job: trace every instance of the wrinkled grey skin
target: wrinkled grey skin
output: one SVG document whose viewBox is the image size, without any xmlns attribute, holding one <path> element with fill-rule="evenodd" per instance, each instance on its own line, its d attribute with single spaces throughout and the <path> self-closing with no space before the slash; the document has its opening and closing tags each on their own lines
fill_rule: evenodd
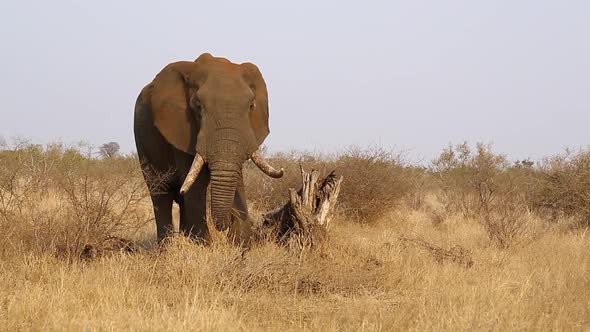
<svg viewBox="0 0 590 332">
<path fill-rule="evenodd" d="M 222 230 L 230 228 L 230 236 L 234 241 L 247 244 L 251 234 L 251 224 L 247 216 L 247 207 L 242 174 L 243 164 L 262 143 L 268 134 L 268 100 L 265 82 L 257 67 L 251 63 L 235 64 L 223 58 L 217 58 L 205 53 L 194 62 L 178 62 L 167 65 L 141 92 L 136 103 L 134 121 L 134 130 L 137 149 L 145 179 L 149 187 L 155 213 L 158 240 L 161 241 L 173 232 L 172 219 L 172 202 L 178 203 L 180 210 L 180 232 L 205 243 L 211 241 L 206 221 L 206 200 L 207 186 L 211 184 L 211 213 L 217 229 Z M 197 153 L 204 158 L 205 164 L 194 183 L 182 196 L 179 191 Z"/>
</svg>

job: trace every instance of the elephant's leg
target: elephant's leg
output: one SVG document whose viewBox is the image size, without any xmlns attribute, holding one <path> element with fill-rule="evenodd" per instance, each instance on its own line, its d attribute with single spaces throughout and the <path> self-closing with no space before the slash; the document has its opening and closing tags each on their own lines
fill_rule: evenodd
<svg viewBox="0 0 590 332">
<path fill-rule="evenodd" d="M 208 169 L 203 169 L 199 174 L 193 186 L 179 199 L 180 213 L 180 232 L 191 238 L 205 243 L 209 243 L 211 239 L 207 224 L 207 206 L 206 202 L 208 185 L 210 177 Z"/>
<path fill-rule="evenodd" d="M 252 231 L 252 224 L 250 219 L 248 216 L 248 209 L 243 181 L 239 181 L 236 189 L 236 193 L 234 198 L 232 218 L 230 229 L 228 235 L 231 241 L 236 244 L 248 247 L 251 241 Z"/>
<path fill-rule="evenodd" d="M 172 212 L 172 206 L 173 198 L 171 194 L 168 193 L 164 194 L 156 194 L 151 196 L 152 200 L 156 222 L 157 234 L 158 241 L 159 243 L 167 237 L 173 233 Z"/>
</svg>

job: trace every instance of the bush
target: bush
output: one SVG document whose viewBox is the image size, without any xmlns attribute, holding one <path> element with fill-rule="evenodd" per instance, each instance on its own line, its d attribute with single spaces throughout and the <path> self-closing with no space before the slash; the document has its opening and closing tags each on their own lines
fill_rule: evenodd
<svg viewBox="0 0 590 332">
<path fill-rule="evenodd" d="M 335 170 L 338 175 L 343 175 L 344 179 L 339 197 L 339 210 L 352 219 L 361 223 L 369 223 L 377 220 L 397 207 L 413 194 L 420 169 L 407 167 L 399 154 L 380 148 L 365 148 L 352 147 L 337 155 L 331 156 L 325 155 L 293 152 L 276 154 L 269 158 L 272 164 L 285 168 L 285 176 L 280 179 L 272 179 L 264 175 L 253 164 L 248 164 L 245 168 L 245 179 L 249 199 L 253 202 L 256 209 L 264 212 L 282 205 L 288 200 L 288 188 L 301 188 L 300 166 L 306 169 L 318 169 L 323 175 Z"/>
<path fill-rule="evenodd" d="M 564 153 L 545 159 L 541 165 L 541 176 L 535 201 L 535 206 L 545 212 L 549 212 L 554 221 L 559 216 L 573 217 L 583 224 L 590 225 L 590 150 L 586 149 L 575 153 L 567 149 Z"/>
<path fill-rule="evenodd" d="M 380 148 L 374 148 L 362 149 L 354 147 L 349 149 L 337 159 L 335 170 L 344 176 L 344 180 L 340 197 L 341 208 L 347 215 L 362 223 L 375 221 L 399 207 L 410 194 L 414 192 L 412 172 L 416 171 L 407 167 L 399 154 Z"/>
<path fill-rule="evenodd" d="M 78 148 L 66 148 L 60 144 L 51 145 L 45 148 L 27 143 L 16 144 L 11 150 L 0 151 L 0 162 L 3 166 L 0 170 L 0 226 L 3 230 L 2 242 L 16 248 L 26 247 L 33 251 L 47 251 L 66 256 L 79 253 L 85 243 L 100 241 L 140 227 L 151 217 L 140 203 L 147 193 L 136 158 L 122 158 L 115 160 L 96 160 L 89 157 L 91 150 L 85 155 Z M 8 250 L 9 246 L 5 245 L 3 249 Z"/>
<path fill-rule="evenodd" d="M 485 229 L 490 239 L 501 247 L 505 248 L 509 246 L 513 239 L 522 234 L 527 228 L 530 219 L 529 198 L 532 177 L 531 173 L 518 168 L 510 167 L 505 156 L 493 153 L 491 146 L 480 143 L 476 144 L 476 150 L 474 154 L 468 144 L 465 142 L 459 145 L 446 147 L 439 157 L 432 162 L 431 170 L 440 185 L 439 198 L 448 214 L 459 213 L 466 218 L 478 220 Z"/>
</svg>

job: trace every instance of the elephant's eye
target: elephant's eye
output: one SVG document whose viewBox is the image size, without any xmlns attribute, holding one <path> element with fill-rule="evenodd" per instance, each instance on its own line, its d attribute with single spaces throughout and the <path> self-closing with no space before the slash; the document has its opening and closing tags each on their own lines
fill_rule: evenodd
<svg viewBox="0 0 590 332">
<path fill-rule="evenodd" d="M 250 112 L 251 112 L 255 110 L 256 106 L 255 100 L 252 100 L 250 104 Z"/>
</svg>

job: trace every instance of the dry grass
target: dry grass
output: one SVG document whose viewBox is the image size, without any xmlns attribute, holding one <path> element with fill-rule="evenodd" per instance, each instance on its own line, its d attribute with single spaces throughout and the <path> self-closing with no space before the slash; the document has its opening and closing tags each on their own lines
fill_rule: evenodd
<svg viewBox="0 0 590 332">
<path fill-rule="evenodd" d="M 0 296 L 1 300 L 0 325 L 5 330 L 27 329 L 170 330 L 298 330 L 303 328 L 315 330 L 384 330 L 399 329 L 440 330 L 577 329 L 588 328 L 590 323 L 589 233 L 551 232 L 529 244 L 504 251 L 486 244 L 485 234 L 479 225 L 471 223 L 436 230 L 422 221 L 420 213 L 397 217 L 395 222 L 363 227 L 341 220 L 335 223 L 330 244 L 324 255 L 312 254 L 296 255 L 270 244 L 259 246 L 242 256 L 239 249 L 220 242 L 211 247 L 200 247 L 179 238 L 164 252 L 159 254 L 150 250 L 130 255 L 118 254 L 87 263 L 80 261 L 67 262 L 48 254 L 16 254 L 1 261 Z M 452 262 L 440 261 L 425 251 L 396 240 L 402 234 L 417 234 L 431 242 L 448 247 L 458 244 L 473 252 L 474 265 L 468 269 Z"/>
<path fill-rule="evenodd" d="M 575 227 L 532 213 L 527 217 L 525 230 L 507 247 L 498 246 L 481 220 L 456 213 L 444 213 L 444 201 L 436 187 L 420 194 L 420 203 L 415 205 L 415 191 L 409 191 L 369 223 L 360 223 L 344 209 L 333 221 L 328 244 L 322 252 L 293 252 L 270 243 L 262 243 L 245 252 L 227 243 L 222 234 L 214 233 L 216 241 L 208 248 L 177 237 L 162 252 L 154 249 L 155 227 L 137 216 L 151 213 L 149 204 L 134 191 L 135 180 L 141 179 L 138 172 L 126 173 L 124 165 L 134 165 L 131 160 L 85 161 L 64 167 L 79 173 L 63 173 L 56 165 L 47 168 L 43 190 L 36 187 L 21 195 L 32 177 L 34 167 L 20 166 L 14 154 L 3 154 L 1 179 L 3 194 L 10 194 L 10 170 L 18 170 L 23 175 L 14 194 L 24 198 L 1 210 L 0 225 L 4 231 L 0 236 L 0 330 L 9 330 L 403 330 L 582 330 L 590 328 L 590 233 L 587 228 Z M 59 250 L 57 243 L 72 243 L 111 235 L 130 236 L 139 242 L 141 248 L 133 253 L 117 252 L 91 260 L 78 259 L 74 249 Z M 76 190 L 75 198 L 88 197 L 89 208 L 80 212 L 64 190 L 85 188 L 78 180 L 100 176 L 101 181 L 87 181 L 85 195 Z M 87 216 L 96 216 L 97 205 L 103 213 L 98 223 L 126 225 L 122 227 L 94 229 Z M 44 223 L 44 232 L 36 232 L 36 220 L 56 220 L 61 216 L 68 216 L 53 228 Z M 100 171 L 118 169 L 127 181 L 119 182 L 120 176 L 104 177 Z M 255 208 L 264 211 L 261 196 L 254 194 Z M 79 233 L 64 233 L 63 225 L 84 230 Z M 120 213 L 129 201 L 134 209 Z M 316 160 L 318 170 L 328 165 Z M 118 199 L 101 200 L 98 194 Z M 71 182 L 53 181 L 66 178 L 69 174 Z M 65 160 L 61 151 L 57 160 Z M 41 245 L 53 241 L 55 245 Z"/>
</svg>

